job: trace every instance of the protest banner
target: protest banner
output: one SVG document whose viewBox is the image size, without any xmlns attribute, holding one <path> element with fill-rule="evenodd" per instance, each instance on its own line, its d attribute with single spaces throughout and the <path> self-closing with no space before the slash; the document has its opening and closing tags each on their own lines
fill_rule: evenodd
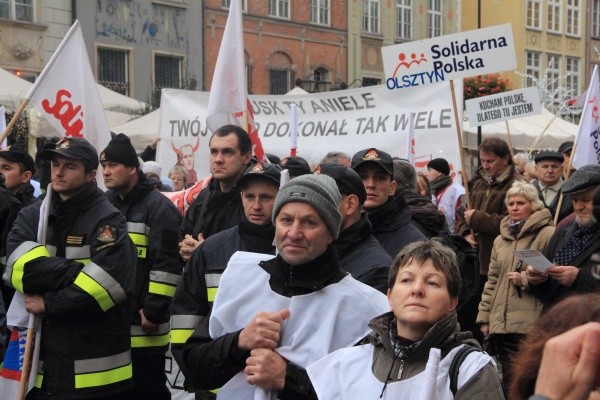
<svg viewBox="0 0 600 400">
<path fill-rule="evenodd" d="M 414 112 L 414 143 L 415 163 L 418 169 L 424 170 L 426 165 L 432 158 L 445 157 L 451 165 L 453 175 L 460 169 L 460 158 L 452 111 L 452 101 L 448 82 L 414 89 L 407 89 L 401 97 L 381 85 L 348 90 L 302 95 L 279 96 L 253 95 L 249 96 L 260 138 L 266 152 L 283 157 L 289 155 L 290 145 L 292 103 L 297 106 L 297 154 L 315 166 L 331 150 L 342 151 L 352 155 L 363 148 L 376 147 L 402 158 L 407 152 L 406 146 L 409 127 L 410 114 Z M 157 160 L 165 169 L 181 162 L 176 151 L 184 146 L 197 147 L 191 162 L 199 179 L 209 175 L 209 141 L 211 133 L 205 124 L 209 94 L 205 92 L 163 89 L 160 130 L 161 141 L 157 153 Z"/>
<path fill-rule="evenodd" d="M 472 99 L 465 101 L 467 115 L 471 126 L 478 126 L 486 124 L 540 114 L 542 111 L 540 97 L 537 87 L 530 87 Z"/>
</svg>

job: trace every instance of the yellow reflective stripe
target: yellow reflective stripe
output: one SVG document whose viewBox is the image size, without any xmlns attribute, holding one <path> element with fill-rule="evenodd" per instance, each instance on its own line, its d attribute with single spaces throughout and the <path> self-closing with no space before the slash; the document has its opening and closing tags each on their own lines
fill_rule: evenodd
<svg viewBox="0 0 600 400">
<path fill-rule="evenodd" d="M 221 388 L 217 388 L 217 389 L 210 390 L 210 392 L 214 394 L 218 394 L 218 393 L 220 389 Z"/>
<path fill-rule="evenodd" d="M 194 329 L 174 329 L 172 330 L 171 331 L 171 343 L 176 344 L 185 344 L 185 343 L 192 335 L 194 331 Z"/>
<path fill-rule="evenodd" d="M 144 336 L 131 336 L 131 348 L 155 347 L 168 345 L 170 341 L 170 335 L 171 334 L 167 333 L 162 335 Z"/>
<path fill-rule="evenodd" d="M 108 292 L 103 287 L 90 277 L 85 274 L 80 272 L 74 282 L 74 284 L 93 297 L 98 303 L 103 311 L 105 311 L 109 309 L 115 305 Z"/>
<path fill-rule="evenodd" d="M 42 373 L 38 373 L 36 377 L 36 379 L 34 385 L 36 388 L 41 389 L 44 377 Z"/>
<path fill-rule="evenodd" d="M 207 294 L 208 300 L 209 302 L 213 302 L 217 293 L 218 289 L 217 287 L 212 288 L 210 287 L 208 288 L 207 289 Z"/>
<path fill-rule="evenodd" d="M 169 285 L 155 282 L 150 282 L 149 285 L 149 293 L 154 294 L 161 295 L 169 297 L 173 297 L 175 293 L 176 287 L 176 286 Z"/>
<path fill-rule="evenodd" d="M 23 283 L 24 267 L 27 262 L 43 257 L 49 257 L 50 255 L 48 251 L 45 246 L 39 245 L 28 251 L 17 259 L 12 265 L 12 272 L 10 281 L 14 289 L 20 292 L 23 292 Z"/>
<path fill-rule="evenodd" d="M 136 246 L 137 250 L 137 254 L 138 258 L 146 258 L 147 254 L 148 236 L 147 236 L 143 234 L 135 233 L 130 232 L 129 235 L 132 241 Z"/>
<path fill-rule="evenodd" d="M 132 365 L 130 363 L 121 367 L 106 371 L 82 374 L 75 374 L 75 388 L 78 389 L 102 386 L 126 380 L 132 378 Z"/>
<path fill-rule="evenodd" d="M 129 233 L 129 235 L 132 241 L 135 245 L 146 246 L 148 245 L 148 236 L 143 234 L 135 233 Z"/>
<path fill-rule="evenodd" d="M 120 285 L 109 273 L 93 262 L 90 262 L 81 270 L 74 282 L 74 284 L 93 297 L 104 311 L 108 310 L 116 304 L 127 299 L 127 297 Z"/>
</svg>

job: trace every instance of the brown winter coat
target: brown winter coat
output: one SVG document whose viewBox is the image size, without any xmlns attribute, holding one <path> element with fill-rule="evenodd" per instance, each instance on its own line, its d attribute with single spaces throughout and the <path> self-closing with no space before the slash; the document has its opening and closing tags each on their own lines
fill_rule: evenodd
<svg viewBox="0 0 600 400">
<path fill-rule="evenodd" d="M 478 250 L 481 275 L 487 275 L 493 243 L 495 239 L 500 233 L 500 224 L 502 220 L 508 213 L 504 202 L 506 193 L 510 188 L 514 181 L 523 180 L 512 164 L 493 182 L 484 170 L 479 170 L 479 175 L 469 189 L 472 208 L 476 210 L 472 215 L 468 226 L 464 220 L 458 228 L 459 235 L 465 236 L 472 231 L 475 233 L 475 237 L 478 243 Z"/>
<path fill-rule="evenodd" d="M 494 241 L 489 268 L 488 277 L 479 306 L 479 312 L 477 318 L 477 323 L 489 323 L 489 330 L 491 334 L 517 333 L 524 333 L 527 327 L 537 320 L 542 309 L 542 303 L 528 290 L 527 279 L 525 274 L 526 262 L 521 267 L 521 277 L 524 287 L 520 289 L 521 294 L 519 298 L 519 288 L 510 282 L 507 277 L 507 273 L 515 270 L 519 260 L 513 255 L 513 251 L 528 248 L 542 251 L 549 241 L 555 230 L 551 213 L 545 208 L 533 213 L 524 224 L 516 238 L 510 234 L 507 228 L 509 217 L 505 217 L 501 223 L 501 233 Z"/>
</svg>

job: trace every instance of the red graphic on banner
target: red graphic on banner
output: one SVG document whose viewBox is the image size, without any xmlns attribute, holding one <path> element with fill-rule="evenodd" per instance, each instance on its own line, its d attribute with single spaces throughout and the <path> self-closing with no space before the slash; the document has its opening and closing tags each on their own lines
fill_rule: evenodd
<svg viewBox="0 0 600 400">
<path fill-rule="evenodd" d="M 393 77 L 395 77 L 400 67 L 405 67 L 406 69 L 410 69 L 413 64 L 417 64 L 418 65 L 422 62 L 426 62 L 427 60 L 422 52 L 420 55 L 420 57 L 418 60 L 416 53 L 412 53 L 410 57 L 411 59 L 410 61 L 406 61 L 406 54 L 401 52 L 398 56 L 400 62 L 397 66 L 394 72 Z"/>
<path fill-rule="evenodd" d="M 80 105 L 74 108 L 73 103 L 69 100 L 72 96 L 70 92 L 64 89 L 57 90 L 55 102 L 52 106 L 47 99 L 42 100 L 42 106 L 45 111 L 58 119 L 65 130 L 65 135 L 73 137 L 82 138 L 83 120 L 78 117 L 83 117 L 83 112 Z"/>
</svg>

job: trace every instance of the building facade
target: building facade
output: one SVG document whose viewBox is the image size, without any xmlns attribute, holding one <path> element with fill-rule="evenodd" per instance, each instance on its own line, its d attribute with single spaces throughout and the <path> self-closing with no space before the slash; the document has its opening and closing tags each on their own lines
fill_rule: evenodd
<svg viewBox="0 0 600 400">
<path fill-rule="evenodd" d="M 52 55 L 72 23 L 73 17 L 71 7 L 64 7 L 71 2 L 60 0 L 1 0 L 0 5 L 0 67 L 14 73 L 23 78 L 33 82 Z"/>
<path fill-rule="evenodd" d="M 459 32 L 460 28 L 460 15 L 461 0 L 348 0 L 348 81 L 360 83 L 357 85 L 368 86 L 383 83 L 384 76 L 381 52 L 381 47 L 411 41 L 424 39 Z"/>
<path fill-rule="evenodd" d="M 243 23 L 248 92 L 256 94 L 284 94 L 297 85 L 303 86 L 310 91 L 324 91 L 340 86 L 346 77 L 347 44 L 346 9 L 344 2 L 333 2 L 329 0 L 313 0 L 304 2 L 287 0 L 277 0 L 257 1 L 243 0 Z M 205 62 L 203 90 L 209 91 L 228 14 L 229 0 L 204 0 L 204 52 Z"/>
<path fill-rule="evenodd" d="M 99 0 L 95 1 L 76 1 L 74 15 L 80 20 L 86 46 L 94 74 L 98 82 L 110 89 L 148 103 L 157 104 L 161 88 L 175 88 L 198 89 L 198 81 L 202 79 L 202 33 L 201 24 L 197 22 L 202 20 L 202 6 L 200 1 L 184 0 Z"/>
<path fill-rule="evenodd" d="M 587 87 L 587 78 L 590 64 L 589 51 L 590 47 L 587 20 L 588 0 L 497 0 L 493 2 L 478 0 L 464 0 L 462 6 L 462 31 L 508 23 L 512 24 L 517 62 L 517 71 L 506 71 L 501 73 L 510 80 L 513 88 L 533 86 L 539 81 L 545 81 L 547 91 L 551 93 L 566 89 L 571 97 L 575 97 Z"/>
</svg>

